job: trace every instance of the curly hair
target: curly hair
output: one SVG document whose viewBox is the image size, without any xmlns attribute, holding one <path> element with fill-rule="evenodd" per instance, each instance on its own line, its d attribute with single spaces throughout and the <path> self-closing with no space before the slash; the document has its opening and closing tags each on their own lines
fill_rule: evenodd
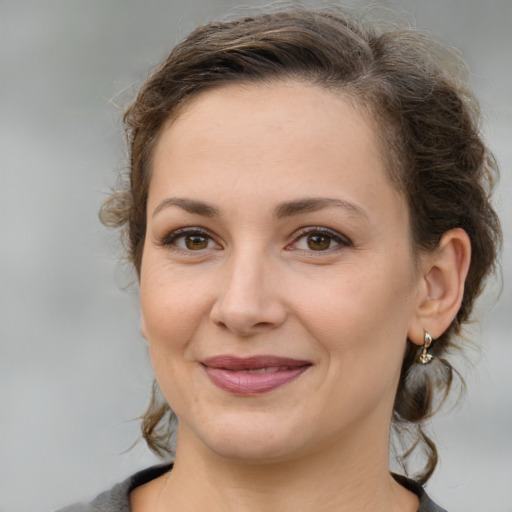
<svg viewBox="0 0 512 512">
<path fill-rule="evenodd" d="M 343 94 L 369 114 L 381 139 L 391 180 L 406 199 L 410 214 L 411 239 L 415 253 L 435 250 L 443 233 L 456 227 L 465 230 L 471 241 L 472 256 L 461 307 L 451 325 L 435 344 L 436 355 L 441 364 L 428 370 L 420 381 L 408 378 L 418 347 L 408 341 L 393 411 L 393 428 L 414 433 L 413 440 L 403 459 L 418 445 L 423 446 L 426 456 L 425 466 L 415 477 L 424 483 L 433 472 L 437 461 L 436 447 L 423 430 L 425 420 L 431 416 L 450 389 L 454 370 L 444 356 L 454 345 L 463 323 L 468 321 L 476 298 L 481 292 L 486 278 L 495 268 L 501 240 L 500 222 L 490 203 L 490 198 L 498 170 L 493 156 L 479 134 L 479 108 L 468 87 L 464 62 L 454 50 L 448 49 L 414 29 L 382 26 L 375 22 L 361 20 L 340 9 L 315 11 L 302 8 L 292 8 L 271 13 L 245 17 L 225 22 L 212 22 L 196 29 L 178 45 L 151 75 L 124 116 L 130 152 L 129 178 L 103 205 L 100 216 L 105 225 L 122 229 L 129 258 L 139 273 L 146 229 L 146 208 L 153 150 L 164 127 L 188 100 L 206 89 L 234 83 L 265 83 L 288 79 L 300 80 Z M 172 412 L 160 395 L 155 383 L 151 402 L 142 422 L 143 435 L 151 449 L 161 456 L 170 452 Z"/>
</svg>

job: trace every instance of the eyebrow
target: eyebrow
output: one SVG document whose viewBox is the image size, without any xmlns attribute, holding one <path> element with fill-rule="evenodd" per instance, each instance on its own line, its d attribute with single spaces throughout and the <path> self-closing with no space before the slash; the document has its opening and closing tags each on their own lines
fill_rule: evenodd
<svg viewBox="0 0 512 512">
<path fill-rule="evenodd" d="M 275 215 L 278 219 L 292 216 L 304 213 L 315 212 L 328 207 L 337 207 L 342 208 L 363 217 L 367 218 L 366 212 L 358 206 L 350 202 L 335 198 L 307 198 L 279 204 L 275 211 Z"/>
<path fill-rule="evenodd" d="M 171 198 L 173 197 L 164 199 L 160 202 L 153 212 L 153 217 L 162 210 L 171 206 L 176 206 L 181 208 L 189 213 L 210 217 L 219 216 L 218 210 L 214 207 L 204 202 L 185 198 Z"/>
<path fill-rule="evenodd" d="M 306 213 L 315 212 L 325 208 L 332 207 L 342 208 L 363 217 L 367 218 L 366 212 L 358 206 L 350 202 L 335 198 L 306 198 L 297 200 L 280 203 L 276 208 L 274 214 L 276 218 L 280 219 Z M 219 210 L 213 206 L 205 202 L 186 198 L 176 198 L 173 197 L 164 199 L 160 202 L 153 212 L 153 217 L 162 210 L 175 205 L 189 213 L 209 217 L 215 217 L 220 215 Z"/>
</svg>

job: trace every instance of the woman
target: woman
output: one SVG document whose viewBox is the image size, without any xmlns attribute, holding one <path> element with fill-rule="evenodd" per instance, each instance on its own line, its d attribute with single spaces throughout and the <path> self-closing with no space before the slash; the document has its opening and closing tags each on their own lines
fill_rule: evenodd
<svg viewBox="0 0 512 512">
<path fill-rule="evenodd" d="M 199 510 L 440 511 L 422 489 L 438 461 L 434 444 L 422 430 L 423 422 L 435 412 L 451 387 L 453 369 L 445 359 L 495 263 L 501 234 L 498 219 L 488 201 L 496 164 L 478 134 L 477 106 L 455 70 L 456 57 L 412 30 L 382 30 L 338 12 L 292 10 L 199 27 L 177 47 L 149 79 L 126 114 L 131 153 L 130 177 L 125 187 L 115 192 L 101 211 L 104 223 L 124 229 L 130 258 L 139 276 L 143 334 L 147 341 L 158 385 L 143 421 L 143 434 L 151 449 L 162 455 L 170 454 L 174 426 L 177 434 L 174 463 L 141 472 L 78 510 Z M 407 457 L 416 448 L 425 452 L 425 465 L 410 478 L 389 474 L 389 438 L 394 428 L 404 448 L 401 460 L 407 472 Z"/>
</svg>

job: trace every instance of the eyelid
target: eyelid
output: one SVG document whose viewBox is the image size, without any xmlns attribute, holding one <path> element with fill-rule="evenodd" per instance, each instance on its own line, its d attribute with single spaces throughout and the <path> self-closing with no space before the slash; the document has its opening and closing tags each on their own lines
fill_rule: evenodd
<svg viewBox="0 0 512 512">
<path fill-rule="evenodd" d="M 290 250 L 294 250 L 293 245 L 297 243 L 300 239 L 308 235 L 316 234 L 320 234 L 328 236 L 337 243 L 336 247 L 328 249 L 324 251 L 318 251 L 318 253 L 326 253 L 335 250 L 338 246 L 347 247 L 352 245 L 351 240 L 346 236 L 333 229 L 322 226 L 306 226 L 299 229 L 293 233 L 291 242 L 287 245 L 285 249 Z M 184 252 L 201 252 L 208 249 L 201 249 L 196 251 L 183 249 L 174 244 L 177 239 L 189 235 L 197 235 L 206 237 L 211 240 L 220 248 L 223 248 L 218 242 L 213 234 L 207 229 L 197 226 L 188 226 L 173 230 L 166 234 L 158 241 L 161 246 L 170 248 L 177 251 Z M 313 253 L 317 251 L 312 250 L 307 252 Z"/>
<path fill-rule="evenodd" d="M 204 228 L 196 226 L 189 226 L 176 229 L 171 231 L 162 237 L 159 241 L 159 245 L 169 248 L 173 250 L 184 252 L 200 252 L 205 251 L 208 249 L 203 249 L 195 251 L 191 250 L 187 250 L 180 248 L 176 245 L 173 242 L 182 237 L 189 235 L 196 235 L 203 236 L 211 240 L 220 248 L 221 248 L 220 244 L 216 240 L 215 236 L 209 231 Z"/>
<path fill-rule="evenodd" d="M 299 240 L 305 236 L 313 234 L 319 234 L 326 235 L 330 237 L 342 247 L 348 247 L 353 245 L 351 240 L 347 236 L 343 235 L 337 231 L 323 226 L 306 226 L 297 230 L 292 236 L 293 241 L 285 247 L 289 250 L 293 249 L 293 245 L 297 243 Z M 336 247 L 322 251 L 307 251 L 312 253 L 317 252 L 320 254 L 329 252 L 336 249 Z"/>
</svg>

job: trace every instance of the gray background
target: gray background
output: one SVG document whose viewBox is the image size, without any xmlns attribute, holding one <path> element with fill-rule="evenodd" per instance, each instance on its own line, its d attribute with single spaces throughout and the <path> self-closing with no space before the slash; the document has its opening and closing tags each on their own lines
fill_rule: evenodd
<svg viewBox="0 0 512 512">
<path fill-rule="evenodd" d="M 37 0 L 0 0 L 0 327 L 0 512 L 48 511 L 78 499 L 89 498 L 132 472 L 156 461 L 139 442 L 132 451 L 125 452 L 138 437 L 137 416 L 144 410 L 152 378 L 145 346 L 138 329 L 137 287 L 129 285 L 133 277 L 117 260 L 121 252 L 115 235 L 102 229 L 95 214 L 126 159 L 119 117 L 121 112 L 149 70 L 196 24 L 227 13 L 239 3 L 231 1 Z M 440 416 L 434 424 L 442 461 L 428 489 L 451 512 L 512 511 L 512 345 L 510 337 L 512 305 L 512 200 L 512 0 L 420 0 L 375 2 L 407 13 L 420 27 L 462 50 L 473 71 L 473 85 L 483 103 L 485 133 L 502 166 L 503 176 L 495 203 L 504 221 L 503 288 L 497 300 L 497 286 L 480 302 L 481 320 L 471 332 L 476 345 L 468 350 L 466 359 L 455 362 L 468 381 L 468 399 L 454 412 Z M 244 5 L 257 5 L 261 2 L 247 1 Z"/>
</svg>

